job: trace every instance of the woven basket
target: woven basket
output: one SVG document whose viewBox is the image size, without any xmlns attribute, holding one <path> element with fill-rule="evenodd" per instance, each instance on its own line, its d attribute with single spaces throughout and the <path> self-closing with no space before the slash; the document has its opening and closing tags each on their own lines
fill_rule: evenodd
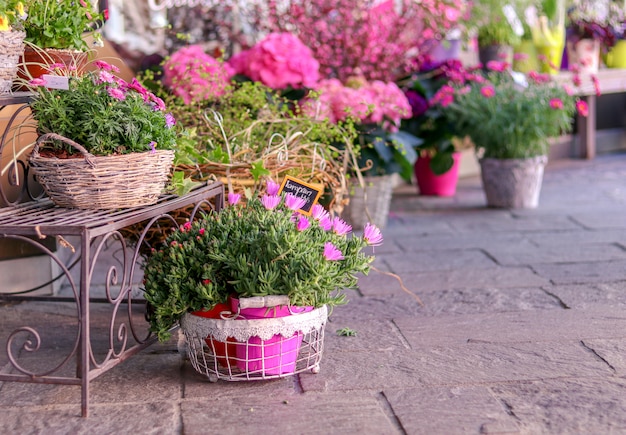
<svg viewBox="0 0 626 435">
<path fill-rule="evenodd" d="M 133 207 L 154 204 L 162 192 L 169 176 L 174 156 L 174 151 L 159 151 L 97 157 L 87 152 L 82 146 L 71 140 L 53 133 L 47 133 L 38 138 L 30 158 L 30 165 L 37 179 L 53 202 L 61 207 L 84 209 L 113 209 Z M 39 147 L 42 142 L 57 140 L 70 145 L 83 153 L 83 158 L 64 159 L 43 157 L 39 155 Z"/>
<path fill-rule="evenodd" d="M 24 39 L 26 35 L 24 31 L 6 31 L 0 33 L 0 94 L 11 92 L 13 81 L 17 76 L 19 61 L 24 51 Z"/>
<path fill-rule="evenodd" d="M 394 185 L 394 179 L 393 175 L 364 177 L 365 188 L 353 184 L 349 193 L 349 202 L 342 212 L 341 217 L 352 226 L 354 230 L 362 230 L 367 223 L 371 223 L 380 228 L 384 228 L 387 222 L 390 206 Z"/>
</svg>

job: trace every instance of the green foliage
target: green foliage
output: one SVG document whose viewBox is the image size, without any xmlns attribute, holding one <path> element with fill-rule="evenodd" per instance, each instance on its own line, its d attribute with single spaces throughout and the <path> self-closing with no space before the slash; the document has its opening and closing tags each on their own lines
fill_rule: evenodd
<svg viewBox="0 0 626 435">
<path fill-rule="evenodd" d="M 470 137 L 478 149 L 482 149 L 484 157 L 504 159 L 533 157 L 547 154 L 548 138 L 571 131 L 572 125 L 572 118 L 575 111 L 575 99 L 567 94 L 562 86 L 550 80 L 534 80 L 528 77 L 527 86 L 516 83 L 511 73 L 493 71 L 487 74 L 487 82 L 474 81 L 457 88 L 454 101 L 444 109 L 449 120 L 455 123 L 461 133 Z M 558 101 L 562 102 L 563 108 L 553 108 L 550 103 Z M 482 94 L 489 88 L 493 89 L 494 95 L 489 97 Z"/>
<path fill-rule="evenodd" d="M 346 302 L 342 289 L 356 288 L 358 273 L 368 273 L 372 257 L 361 252 L 366 243 L 362 237 L 339 235 L 332 231 L 326 231 L 314 220 L 309 228 L 299 231 L 292 219 L 293 212 L 282 203 L 275 209 L 267 210 L 258 198 L 253 198 L 244 205 L 230 206 L 218 213 L 209 214 L 193 224 L 187 224 L 172 233 L 161 248 L 153 252 L 147 259 L 144 272 L 145 296 L 151 308 L 149 319 L 152 331 L 162 340 L 167 339 L 169 331 L 185 312 L 212 308 L 215 304 L 226 301 L 229 295 L 248 297 L 272 295 L 288 295 L 292 305 L 307 306 L 338 305 Z M 332 242 L 344 256 L 343 260 L 328 261 L 323 255 L 325 242 Z"/>
<path fill-rule="evenodd" d="M 83 34 L 95 28 L 99 22 L 103 22 L 103 15 L 98 13 L 90 6 L 91 2 L 87 0 L 84 7 L 79 1 L 73 0 L 25 0 L 28 16 L 24 23 L 26 34 L 25 41 L 40 48 L 71 49 L 85 51 L 89 48 L 87 44 L 83 39 Z"/>
<path fill-rule="evenodd" d="M 515 33 L 510 25 L 503 16 L 497 16 L 492 18 L 489 22 L 482 24 L 478 29 L 478 33 L 477 37 L 479 46 L 484 47 L 492 45 L 508 45 L 512 46 L 518 43 L 520 38 Z"/>
<path fill-rule="evenodd" d="M 94 155 L 105 155 L 149 151 L 152 143 L 156 143 L 156 149 L 173 149 L 177 136 L 177 129 L 170 125 L 173 119 L 169 121 L 161 101 L 141 87 L 137 82 L 133 90 L 118 78 L 111 78 L 117 85 L 102 80 L 100 74 L 112 74 L 105 70 L 87 72 L 83 75 L 65 71 L 69 81 L 69 90 L 49 89 L 44 86 L 33 86 L 36 96 L 31 104 L 31 109 L 34 117 L 38 122 L 39 133 L 57 133 L 82 145 Z M 123 99 L 112 96 L 107 92 L 114 88 L 124 94 Z M 77 152 L 68 145 L 56 144 L 56 148 L 64 148 L 70 154 Z"/>
</svg>

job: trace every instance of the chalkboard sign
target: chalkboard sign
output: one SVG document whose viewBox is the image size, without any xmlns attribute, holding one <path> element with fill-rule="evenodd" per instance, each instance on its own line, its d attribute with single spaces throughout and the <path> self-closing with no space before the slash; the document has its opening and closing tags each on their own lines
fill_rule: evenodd
<svg viewBox="0 0 626 435">
<path fill-rule="evenodd" d="M 279 190 L 279 193 L 289 193 L 306 201 L 305 205 L 298 211 L 306 215 L 310 215 L 312 207 L 318 200 L 322 193 L 323 189 L 320 189 L 313 185 L 302 181 L 288 175 L 284 177 Z"/>
</svg>

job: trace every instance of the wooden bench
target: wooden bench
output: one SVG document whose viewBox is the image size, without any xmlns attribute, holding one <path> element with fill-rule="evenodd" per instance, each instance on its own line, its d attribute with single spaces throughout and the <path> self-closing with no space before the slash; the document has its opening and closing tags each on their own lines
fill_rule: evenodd
<svg viewBox="0 0 626 435">
<path fill-rule="evenodd" d="M 0 300 L 20 300 L 70 303 L 75 306 L 76 320 L 70 322 L 75 330 L 75 339 L 62 360 L 43 370 L 33 369 L 23 363 L 22 357 L 32 360 L 42 354 L 39 350 L 46 347 L 44 337 L 48 337 L 55 347 L 55 328 L 34 326 L 32 322 L 14 329 L 5 338 L 6 359 L 10 364 L 12 371 L 2 370 L 0 381 L 81 385 L 81 414 L 87 417 L 89 408 L 89 382 L 156 341 L 156 337 L 149 332 L 145 316 L 145 302 L 133 292 L 134 278 L 140 273 L 142 260 L 151 231 L 161 227 L 171 230 L 183 219 L 192 219 L 201 211 L 222 209 L 224 199 L 224 185 L 220 182 L 207 183 L 184 196 L 162 195 L 154 205 L 116 210 L 79 210 L 56 207 L 49 199 L 34 197 L 26 158 L 23 154 L 16 165 L 17 171 L 4 171 L 4 179 L 0 178 L 0 199 L 4 204 L 0 209 L 0 240 L 16 240 L 51 258 L 61 271 L 73 295 L 69 297 L 14 295 L 0 294 Z M 76 264 L 80 272 L 78 282 L 73 279 L 70 268 L 45 240 L 56 239 L 67 247 L 67 240 L 78 240 L 71 248 L 77 251 L 79 258 Z M 112 245 L 121 248 L 122 257 L 118 264 L 106 265 L 106 282 L 94 282 L 94 274 L 107 247 Z M 1 137 L 0 157 L 13 152 L 7 132 L 12 127 L 11 122 Z M 29 96 L 25 95 L 0 98 L 0 105 L 17 104 L 28 105 Z M 104 296 L 97 300 L 91 292 L 95 283 L 104 285 Z M 95 302 L 108 303 L 105 318 L 99 310 L 96 317 L 93 311 Z M 20 190 L 14 198 L 7 198 L 2 186 Z M 94 351 L 95 333 L 102 335 L 97 342 L 98 352 Z M 0 291 L 11 290 L 3 288 L 6 284 L 0 276 Z M 103 349 L 103 343 L 108 343 L 108 349 Z M 73 337 L 63 339 L 72 341 Z M 108 327 L 102 328 L 104 322 Z"/>
<path fill-rule="evenodd" d="M 581 157 L 589 159 L 595 158 L 596 152 L 596 134 L 597 100 L 596 90 L 592 78 L 591 74 L 580 74 L 581 81 L 581 85 L 575 89 L 578 96 L 583 100 L 587 102 L 589 110 L 587 118 L 577 114 L 578 135 L 581 148 Z M 595 75 L 598 79 L 601 94 L 621 93 L 626 91 L 626 69 L 600 69 Z M 572 84 L 573 73 L 568 71 L 563 71 L 556 75 L 555 79 L 560 83 Z"/>
</svg>

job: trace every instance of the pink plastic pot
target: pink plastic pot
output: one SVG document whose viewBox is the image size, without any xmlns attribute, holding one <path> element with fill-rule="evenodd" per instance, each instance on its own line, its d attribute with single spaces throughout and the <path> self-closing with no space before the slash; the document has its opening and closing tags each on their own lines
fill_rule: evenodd
<svg viewBox="0 0 626 435">
<path fill-rule="evenodd" d="M 251 337 L 244 343 L 236 343 L 237 368 L 247 373 L 261 372 L 265 375 L 281 375 L 295 372 L 297 360 L 303 338 L 303 333 L 299 331 L 291 337 L 286 338 L 278 334 L 267 340 L 263 340 L 258 337 Z M 231 297 L 231 308 L 233 313 L 239 312 L 239 319 L 243 320 L 264 319 L 284 317 L 299 313 L 312 311 L 314 307 L 292 307 L 284 306 L 257 308 L 247 308 L 239 309 L 239 300 Z"/>
<path fill-rule="evenodd" d="M 414 171 L 418 187 L 418 194 L 430 196 L 454 196 L 456 193 L 461 154 L 462 153 L 456 152 L 453 155 L 453 165 L 448 171 L 443 174 L 439 175 L 434 174 L 430 167 L 430 157 L 426 156 L 420 156 L 417 160 L 414 166 Z"/>
</svg>

